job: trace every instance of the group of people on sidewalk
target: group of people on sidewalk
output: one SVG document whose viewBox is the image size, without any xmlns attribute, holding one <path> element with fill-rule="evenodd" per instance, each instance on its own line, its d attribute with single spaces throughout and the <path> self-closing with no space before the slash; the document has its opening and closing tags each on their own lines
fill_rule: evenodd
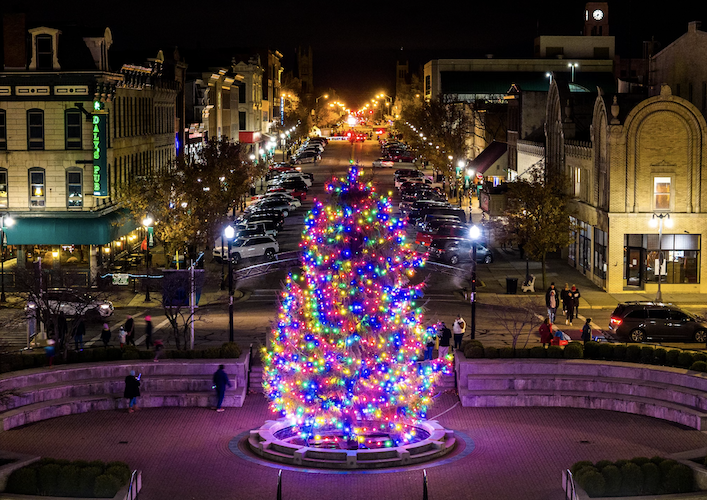
<svg viewBox="0 0 707 500">
<path fill-rule="evenodd" d="M 579 311 L 579 300 L 581 296 L 579 289 L 573 284 L 571 288 L 566 282 L 564 290 L 559 291 L 555 288 L 555 284 L 553 281 L 546 292 L 545 298 L 549 321 L 556 324 L 556 314 L 558 307 L 561 303 L 566 320 L 564 324 L 572 325 L 574 319 L 578 317 Z"/>
<path fill-rule="evenodd" d="M 140 397 L 141 373 L 136 376 L 135 370 L 131 370 L 125 379 L 124 398 L 128 399 L 128 414 L 140 409 L 137 405 L 137 398 Z M 218 412 L 223 412 L 222 404 L 225 397 L 225 392 L 227 387 L 233 387 L 225 371 L 225 366 L 221 363 L 212 378 L 213 384 L 212 388 L 216 391 L 216 406 L 213 408 Z"/>
<path fill-rule="evenodd" d="M 440 322 L 436 328 L 433 326 L 428 327 L 426 347 L 424 355 L 424 360 L 432 360 L 434 348 L 439 340 L 438 353 L 438 358 L 445 358 L 449 353 L 452 339 L 454 343 L 454 349 L 461 349 L 462 340 L 466 329 L 466 323 L 461 315 L 457 315 L 451 331 L 444 322 Z"/>
</svg>

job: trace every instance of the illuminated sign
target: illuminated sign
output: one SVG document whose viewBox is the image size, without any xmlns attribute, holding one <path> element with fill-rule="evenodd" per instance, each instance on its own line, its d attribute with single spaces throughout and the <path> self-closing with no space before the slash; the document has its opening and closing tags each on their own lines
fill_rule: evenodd
<svg viewBox="0 0 707 500">
<path fill-rule="evenodd" d="M 92 115 L 93 157 L 93 170 L 92 174 L 93 184 L 93 193 L 95 197 L 108 197 L 107 151 L 107 113 L 100 111 L 100 103 L 96 102 L 93 106 L 97 113 Z"/>
</svg>

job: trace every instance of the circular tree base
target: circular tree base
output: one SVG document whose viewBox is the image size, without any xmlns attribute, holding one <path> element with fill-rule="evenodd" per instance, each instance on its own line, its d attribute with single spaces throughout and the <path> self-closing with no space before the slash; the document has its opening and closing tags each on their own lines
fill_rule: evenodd
<svg viewBox="0 0 707 500">
<path fill-rule="evenodd" d="M 431 461 L 450 453 L 454 448 L 456 442 L 453 431 L 445 429 L 435 421 L 427 421 L 412 425 L 406 431 L 415 435 L 416 439 L 406 444 L 398 446 L 390 446 L 390 435 L 372 431 L 363 437 L 363 447 L 356 448 L 357 443 L 349 443 L 339 438 L 336 432 L 320 432 L 320 438 L 315 442 L 305 443 L 292 428 L 291 424 L 283 419 L 275 421 L 267 421 L 258 429 L 251 431 L 248 440 L 248 445 L 253 452 L 271 461 L 306 467 L 338 469 L 355 469 L 397 467 Z"/>
</svg>

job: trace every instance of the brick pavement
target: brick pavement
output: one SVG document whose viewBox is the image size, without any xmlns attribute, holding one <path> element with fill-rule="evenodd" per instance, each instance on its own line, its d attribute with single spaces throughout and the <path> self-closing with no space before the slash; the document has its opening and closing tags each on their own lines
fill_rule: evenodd
<svg viewBox="0 0 707 500">
<path fill-rule="evenodd" d="M 123 460 L 144 471 L 143 500 L 181 499 L 202 500 L 276 498 L 277 468 L 265 466 L 242 459 L 229 451 L 228 444 L 233 437 L 258 426 L 270 415 L 262 395 L 250 395 L 243 407 L 220 413 L 194 408 L 148 409 L 132 414 L 105 411 L 57 418 L 0 433 L 0 449 L 71 459 Z M 475 451 L 460 459 L 428 470 L 430 499 L 561 500 L 560 471 L 578 460 L 615 459 L 668 454 L 707 446 L 707 434 L 651 418 L 599 410 L 504 408 L 463 408 L 458 405 L 438 419 L 444 426 L 464 432 L 474 441 Z M 308 473 L 285 470 L 283 474 L 283 498 L 287 500 L 314 499 L 318 500 L 341 499 L 417 500 L 421 498 L 422 471 L 416 470 L 374 474 Z M 453 394 L 441 394 L 429 415 L 434 416 L 453 406 L 457 399 Z"/>
</svg>

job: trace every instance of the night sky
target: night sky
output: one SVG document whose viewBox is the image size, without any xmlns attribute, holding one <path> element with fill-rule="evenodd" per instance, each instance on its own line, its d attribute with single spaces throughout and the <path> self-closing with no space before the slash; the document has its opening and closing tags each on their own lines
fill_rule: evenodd
<svg viewBox="0 0 707 500">
<path fill-rule="evenodd" d="M 532 57 L 533 37 L 539 35 L 568 35 L 581 34 L 585 1 L 570 0 L 506 1 L 383 2 L 259 1 L 195 2 L 153 0 L 110 2 L 39 0 L 28 2 L 5 0 L 0 10 L 24 10 L 39 22 L 51 26 L 52 22 L 112 28 L 115 50 L 145 49 L 145 59 L 159 48 L 170 50 L 174 47 L 207 50 L 213 47 L 267 46 L 283 52 L 285 69 L 294 69 L 296 47 L 311 45 L 314 52 L 315 87 L 323 92 L 334 87 L 349 107 L 356 107 L 379 91 L 394 94 L 395 59 L 409 60 L 414 67 L 432 58 L 457 57 L 481 57 L 492 52 L 497 57 L 517 56 Z M 692 0 L 655 1 L 622 0 L 609 2 L 610 33 L 617 37 L 617 53 L 623 57 L 640 56 L 643 41 L 654 37 L 665 46 L 687 31 L 688 21 L 701 20 L 707 30 L 707 2 Z"/>
</svg>

